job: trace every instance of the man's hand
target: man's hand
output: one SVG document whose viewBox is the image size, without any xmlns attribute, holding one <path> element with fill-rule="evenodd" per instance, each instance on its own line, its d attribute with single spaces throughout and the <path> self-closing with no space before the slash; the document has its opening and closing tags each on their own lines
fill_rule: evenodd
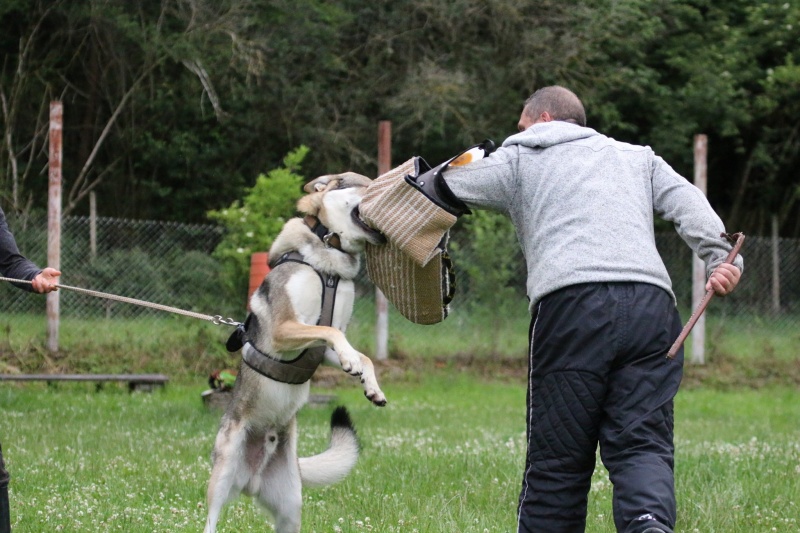
<svg viewBox="0 0 800 533">
<path fill-rule="evenodd" d="M 740 269 L 731 264 L 727 263 L 723 263 L 716 268 L 710 277 L 705 287 L 706 291 L 710 290 L 714 290 L 715 294 L 719 296 L 725 296 L 734 290 L 738 283 L 741 275 Z"/>
<path fill-rule="evenodd" d="M 47 293 L 58 289 L 56 286 L 61 272 L 51 267 L 47 267 L 32 280 L 33 291 L 40 293 Z"/>
</svg>

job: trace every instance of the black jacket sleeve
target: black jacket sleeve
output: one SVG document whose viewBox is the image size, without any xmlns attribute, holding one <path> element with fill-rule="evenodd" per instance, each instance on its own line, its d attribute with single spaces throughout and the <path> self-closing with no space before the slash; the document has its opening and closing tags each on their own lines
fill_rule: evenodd
<svg viewBox="0 0 800 533">
<path fill-rule="evenodd" d="M 26 258 L 20 253 L 13 235 L 8 227 L 4 212 L 0 208 L 0 276 L 11 278 L 25 280 L 31 280 L 42 271 L 32 262 Z M 32 286 L 28 284 L 13 284 L 24 290 L 33 291 Z"/>
</svg>

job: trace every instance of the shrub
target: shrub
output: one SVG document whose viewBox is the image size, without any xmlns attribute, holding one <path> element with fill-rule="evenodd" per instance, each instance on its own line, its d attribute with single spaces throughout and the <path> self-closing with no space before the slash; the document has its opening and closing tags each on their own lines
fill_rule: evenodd
<svg viewBox="0 0 800 533">
<path fill-rule="evenodd" d="M 249 276 L 250 257 L 253 253 L 267 251 L 287 220 L 295 215 L 295 205 L 302 193 L 303 176 L 298 173 L 302 162 L 309 150 L 306 146 L 301 146 L 284 157 L 282 167 L 271 170 L 266 174 L 259 175 L 254 186 L 246 190 L 243 199 L 234 201 L 228 208 L 208 212 L 209 218 L 221 224 L 226 230 L 225 236 L 215 250 L 213 255 L 222 262 L 223 270 L 221 282 L 229 292 L 232 300 L 246 293 Z"/>
</svg>

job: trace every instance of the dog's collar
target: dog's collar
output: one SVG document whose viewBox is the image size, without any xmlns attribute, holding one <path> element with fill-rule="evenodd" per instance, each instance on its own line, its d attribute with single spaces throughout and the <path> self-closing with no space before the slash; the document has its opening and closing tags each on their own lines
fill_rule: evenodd
<svg viewBox="0 0 800 533">
<path fill-rule="evenodd" d="M 325 226 L 321 222 L 318 218 L 312 215 L 306 215 L 303 220 L 306 225 L 310 228 L 312 232 L 320 238 L 326 246 L 341 251 L 343 251 L 341 247 L 341 240 L 338 234 L 332 232 Z"/>
</svg>

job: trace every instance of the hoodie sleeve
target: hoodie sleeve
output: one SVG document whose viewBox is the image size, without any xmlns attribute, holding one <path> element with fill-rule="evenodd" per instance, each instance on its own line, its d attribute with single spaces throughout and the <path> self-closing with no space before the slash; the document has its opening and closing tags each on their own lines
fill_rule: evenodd
<svg viewBox="0 0 800 533">
<path fill-rule="evenodd" d="M 652 172 L 653 200 L 654 212 L 660 217 L 673 223 L 679 235 L 706 264 L 707 277 L 724 261 L 731 250 L 733 246 L 720 235 L 725 232 L 724 224 L 709 203 L 707 199 L 699 189 L 672 169 L 661 157 L 653 156 Z M 743 258 L 738 254 L 733 264 L 743 272 Z"/>
<path fill-rule="evenodd" d="M 463 166 L 449 168 L 443 173 L 443 177 L 451 192 L 470 208 L 489 209 L 508 214 L 508 210 L 516 190 L 518 147 L 502 147 L 488 157 Z"/>
<path fill-rule="evenodd" d="M 13 235 L 10 231 L 3 211 L 0 208 L 0 274 L 5 277 L 30 281 L 42 271 L 32 262 L 20 254 Z M 32 286 L 27 284 L 16 284 L 14 285 L 24 290 L 32 291 Z"/>
</svg>

